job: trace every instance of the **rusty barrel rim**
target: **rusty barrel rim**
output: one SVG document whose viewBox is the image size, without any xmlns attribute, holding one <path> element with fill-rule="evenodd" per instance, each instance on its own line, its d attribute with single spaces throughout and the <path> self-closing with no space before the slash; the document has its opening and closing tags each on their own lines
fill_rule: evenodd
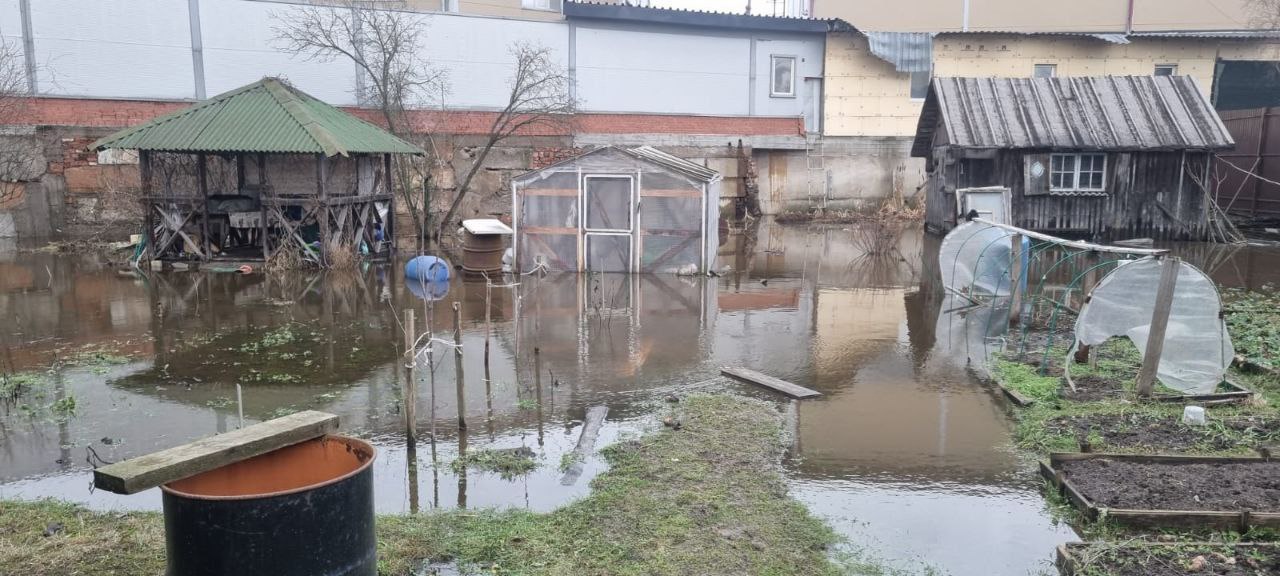
<svg viewBox="0 0 1280 576">
<path fill-rule="evenodd" d="M 268 492 L 238 495 L 210 495 L 189 493 L 172 487 L 168 484 L 160 485 L 161 489 L 165 494 L 181 498 L 204 501 L 239 501 L 263 499 L 294 494 L 318 489 L 337 484 L 360 474 L 370 469 L 377 456 L 377 451 L 375 447 L 364 440 L 338 435 L 326 435 L 301 443 L 334 441 L 346 444 L 349 448 L 366 450 L 370 456 L 353 469 L 343 474 L 322 481 L 283 490 Z M 284 449 L 293 448 L 296 444 Z"/>
</svg>

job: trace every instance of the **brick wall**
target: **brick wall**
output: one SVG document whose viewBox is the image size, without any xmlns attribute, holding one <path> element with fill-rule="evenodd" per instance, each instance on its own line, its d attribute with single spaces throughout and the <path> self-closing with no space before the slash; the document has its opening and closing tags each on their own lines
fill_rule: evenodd
<svg viewBox="0 0 1280 576">
<path fill-rule="evenodd" d="M 804 134 L 803 121 L 800 117 L 734 117 L 646 114 L 579 114 L 570 121 L 559 125 L 537 124 L 519 133 L 526 136 L 562 136 L 574 133 L 599 134 L 691 134 L 761 136 L 796 136 Z M 190 102 L 114 100 L 63 98 L 37 98 L 26 101 L 15 123 L 32 125 L 96 127 L 127 127 L 188 106 Z M 440 111 L 422 110 L 409 112 L 409 121 L 414 131 L 464 135 L 487 134 L 497 116 L 497 112 L 477 111 Z M 346 108 L 348 112 L 374 123 L 381 123 L 377 110 Z"/>
</svg>

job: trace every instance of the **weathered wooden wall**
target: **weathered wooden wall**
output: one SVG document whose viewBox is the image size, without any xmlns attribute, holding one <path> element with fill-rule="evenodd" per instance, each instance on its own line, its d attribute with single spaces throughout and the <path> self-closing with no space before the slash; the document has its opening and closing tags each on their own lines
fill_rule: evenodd
<svg viewBox="0 0 1280 576">
<path fill-rule="evenodd" d="M 1004 150 L 997 153 L 991 182 L 973 182 L 961 177 L 959 167 L 963 161 L 958 158 L 949 165 L 943 157 L 935 165 L 928 188 L 926 222 L 930 229 L 943 232 L 954 226 L 955 202 L 954 189 L 972 186 L 1005 186 L 1011 189 L 1013 225 L 1042 232 L 1105 241 L 1142 237 L 1159 239 L 1198 240 L 1207 238 L 1209 206 L 1206 194 L 1195 180 L 1203 179 L 1206 163 L 1212 157 L 1204 152 L 1121 152 L 1108 154 L 1105 196 L 1054 194 L 1026 195 L 1024 173 L 1025 155 L 1050 154 L 1050 150 Z M 950 150 L 943 153 L 958 156 L 958 151 Z"/>
</svg>

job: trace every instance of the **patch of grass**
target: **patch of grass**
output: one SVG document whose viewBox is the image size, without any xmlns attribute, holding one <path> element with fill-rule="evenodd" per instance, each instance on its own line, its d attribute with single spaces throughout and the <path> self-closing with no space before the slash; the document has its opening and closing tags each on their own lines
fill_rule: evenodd
<svg viewBox="0 0 1280 576">
<path fill-rule="evenodd" d="M 1223 290 L 1226 312 L 1225 319 L 1231 334 L 1236 351 L 1248 361 L 1269 370 L 1280 369 L 1280 292 L 1270 285 L 1259 291 L 1247 291 L 1240 289 Z"/>
<path fill-rule="evenodd" d="M 518 410 L 526 411 L 533 410 L 537 408 L 537 404 L 534 400 L 530 399 L 522 399 L 517 402 L 516 406 Z"/>
<path fill-rule="evenodd" d="M 35 391 L 40 390 L 48 385 L 48 378 L 44 373 L 36 372 L 21 372 L 9 374 L 0 374 L 0 401 L 12 404 L 18 403 L 20 399 Z"/>
<path fill-rule="evenodd" d="M 997 359 L 992 366 L 992 375 L 1005 387 L 1037 403 L 1057 398 L 1061 387 L 1061 378 L 1057 376 L 1041 375 L 1038 368 L 1027 364 L 1004 359 Z"/>
<path fill-rule="evenodd" d="M 456 459 L 450 464 L 455 473 L 459 473 L 469 468 L 490 472 L 498 473 L 502 478 L 508 480 L 528 474 L 539 466 L 532 450 L 516 448 L 518 449 L 482 449 L 469 451 L 465 456 Z"/>
<path fill-rule="evenodd" d="M 426 561 L 455 561 L 468 573 L 551 575 L 831 575 L 844 573 L 844 567 L 828 558 L 827 549 L 838 540 L 832 530 L 788 496 L 779 463 L 783 452 L 781 414 L 765 402 L 725 396 L 695 396 L 684 399 L 676 410 L 684 425 L 681 430 L 662 430 L 603 450 L 611 468 L 592 481 L 592 495 L 545 515 L 521 511 L 463 510 L 415 515 L 378 517 L 380 575 L 410 575 Z M 20 503 L 0 502 L 0 564 L 7 572 L 29 576 L 76 574 L 161 574 L 164 550 L 162 520 L 157 514 L 100 514 L 53 502 Z M 63 533 L 47 538 L 40 535 L 50 520 L 67 525 Z M 862 574 L 893 573 L 864 563 Z"/>
</svg>

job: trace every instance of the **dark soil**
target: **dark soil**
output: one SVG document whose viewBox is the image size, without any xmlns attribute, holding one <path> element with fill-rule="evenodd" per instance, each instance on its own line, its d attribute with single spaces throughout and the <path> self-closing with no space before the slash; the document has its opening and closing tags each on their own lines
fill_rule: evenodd
<svg viewBox="0 0 1280 576">
<path fill-rule="evenodd" d="M 1280 433 L 1280 420 L 1269 420 L 1261 418 L 1245 418 L 1221 421 L 1225 434 L 1208 427 L 1195 427 L 1182 424 L 1179 416 L 1157 416 L 1136 413 L 1132 414 L 1091 414 L 1055 417 L 1046 421 L 1045 425 L 1052 433 L 1073 435 L 1083 440 L 1092 435 L 1101 437 L 1101 444 L 1107 448 L 1146 449 L 1153 451 L 1185 450 L 1192 447 L 1213 451 L 1227 451 L 1243 447 L 1255 447 Z"/>
<path fill-rule="evenodd" d="M 1063 386 L 1062 395 L 1069 400 L 1084 402 L 1097 401 L 1124 397 L 1129 394 L 1121 383 L 1095 375 L 1072 378 L 1077 390 L 1072 391 L 1069 386 Z"/>
<path fill-rule="evenodd" d="M 1266 462 L 1215 464 L 1191 463 L 1142 463 L 1102 458 L 1062 463 L 1061 470 L 1080 492 L 1099 506 L 1113 508 L 1149 510 L 1235 511 L 1244 509 L 1260 512 L 1280 512 L 1280 462 Z"/>
<path fill-rule="evenodd" d="M 1071 546 L 1070 550 L 1081 565 L 1078 572 L 1083 576 L 1101 575 L 1120 576 L 1185 576 L 1209 574 L 1231 576 L 1251 576 L 1280 573 L 1280 549 L 1273 545 L 1261 546 L 1209 545 L 1140 545 L 1126 546 L 1098 545 Z"/>
</svg>

